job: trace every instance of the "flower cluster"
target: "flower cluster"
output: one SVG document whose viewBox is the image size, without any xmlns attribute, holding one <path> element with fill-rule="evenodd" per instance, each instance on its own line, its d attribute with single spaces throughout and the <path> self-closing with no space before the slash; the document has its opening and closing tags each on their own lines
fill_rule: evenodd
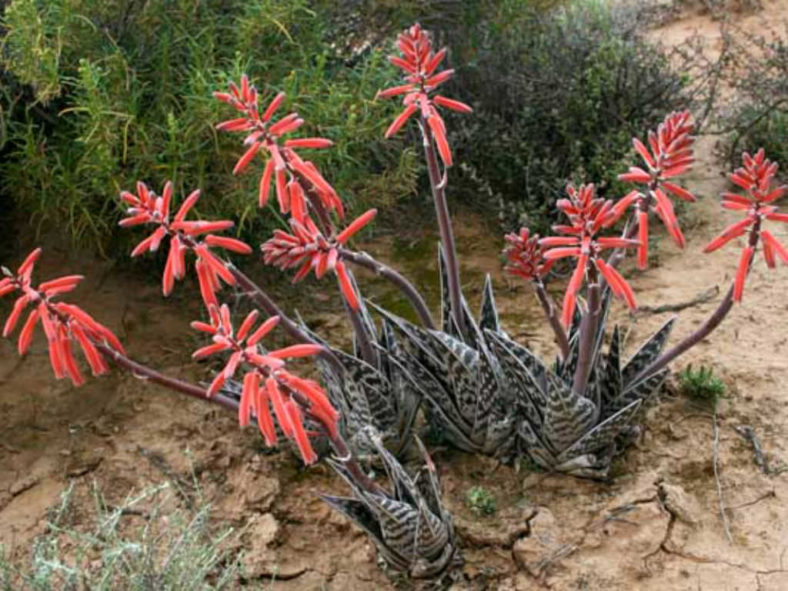
<svg viewBox="0 0 788 591">
<path fill-rule="evenodd" d="M 729 210 L 745 212 L 745 218 L 729 226 L 705 247 L 704 252 L 708 253 L 717 250 L 732 240 L 746 233 L 750 233 L 750 240 L 741 253 L 734 283 L 734 300 L 738 302 L 742 299 L 745 282 L 758 242 L 762 241 L 764 258 L 769 268 L 775 268 L 777 256 L 788 265 L 788 250 L 769 231 L 762 228 L 764 221 L 788 222 L 788 214 L 778 212 L 776 206 L 772 204 L 786 194 L 788 186 L 773 187 L 774 179 L 778 169 L 778 164 L 767 159 L 764 150 L 760 149 L 754 157 L 745 152 L 743 156 L 743 166 L 730 174 L 730 181 L 745 191 L 746 195 L 728 192 L 722 194 L 722 207 Z"/>
<path fill-rule="evenodd" d="M 18 353 L 24 356 L 32 342 L 35 327 L 40 323 L 47 339 L 50 363 L 57 379 L 69 377 L 75 386 L 83 384 L 85 380 L 74 355 L 74 343 L 79 344 L 94 376 L 108 373 L 109 367 L 97 348 L 97 344 L 106 344 L 116 351 L 124 353 L 123 346 L 112 332 L 76 305 L 52 301 L 56 297 L 73 291 L 82 279 L 82 275 L 69 275 L 43 282 L 35 288 L 32 283 L 32 275 L 35 264 L 42 252 L 39 247 L 27 256 L 14 275 L 4 268 L 5 276 L 0 282 L 0 297 L 13 292 L 20 292 L 4 325 L 2 336 L 7 338 L 15 329 L 28 306 L 33 307 L 21 328 L 18 339 Z"/>
<path fill-rule="evenodd" d="M 450 69 L 435 73 L 447 53 L 446 48 L 433 52 L 429 33 L 416 24 L 398 36 L 398 45 L 402 56 L 390 56 L 389 61 L 404 71 L 406 84 L 379 91 L 377 97 L 386 98 L 403 95 L 404 110 L 390 125 L 385 134 L 387 138 L 396 134 L 416 111 L 421 111 L 421 116 L 433 133 L 438 150 L 442 160 L 447 167 L 452 165 L 452 156 L 443 119 L 438 111 L 437 106 L 463 113 L 469 113 L 473 110 L 466 104 L 437 94 L 430 96 L 436 88 L 450 79 L 455 71 Z"/>
<path fill-rule="evenodd" d="M 214 92 L 214 97 L 234 107 L 241 116 L 218 124 L 217 129 L 222 131 L 247 133 L 243 144 L 249 147 L 235 164 L 234 174 L 241 173 L 260 152 L 267 152 L 269 157 L 263 169 L 258 192 L 258 202 L 261 207 L 267 203 L 273 179 L 279 206 L 283 214 L 289 213 L 300 222 L 308 214 L 309 200 L 316 199 L 311 204 L 329 211 L 335 210 L 340 217 L 344 216 L 343 205 L 335 190 L 323 177 L 312 162 L 301 159 L 294 149 L 319 149 L 333 146 L 331 140 L 316 137 L 291 139 L 281 142 L 282 136 L 297 130 L 305 121 L 296 113 L 291 113 L 275 122 L 271 120 L 285 99 L 285 93 L 278 93 L 261 114 L 258 106 L 259 97 L 256 87 L 251 85 L 247 76 L 242 75 L 240 87 L 233 82 L 229 82 L 229 93 Z"/>
<path fill-rule="evenodd" d="M 232 324 L 229 309 L 225 304 L 218 308 L 212 304 L 209 308 L 210 323 L 198 321 L 192 322 L 192 327 L 211 336 L 213 343 L 197 350 L 192 356 L 196 359 L 203 359 L 218 353 L 230 353 L 223 369 L 217 373 L 207 392 L 208 397 L 215 395 L 229 379 L 233 378 L 240 368 L 244 368 L 243 388 L 239 408 L 239 423 L 243 426 L 248 425 L 253 411 L 267 445 L 276 446 L 277 438 L 271 408 L 284 435 L 296 443 L 305 463 L 310 464 L 317 459 L 304 426 L 305 416 L 321 425 L 329 436 L 336 437 L 339 415 L 331 405 L 325 392 L 316 382 L 297 377 L 286 370 L 284 360 L 314 356 L 323 350 L 322 346 L 314 344 L 299 344 L 267 352 L 259 343 L 279 322 L 279 316 L 270 317 L 255 328 L 260 314 L 255 310 L 249 313 L 236 332 Z"/>
<path fill-rule="evenodd" d="M 370 222 L 377 213 L 377 209 L 371 209 L 360 216 L 332 239 L 326 238 L 309 216 L 302 223 L 295 219 L 290 220 L 292 234 L 279 230 L 274 230 L 274 236 L 261 246 L 265 263 L 276 266 L 283 270 L 299 267 L 292 283 L 300 281 L 313 270 L 317 278 L 321 278 L 328 272 L 334 272 L 338 279 L 341 291 L 351 309 L 359 310 L 359 300 L 341 257 L 341 247 L 345 245 L 350 238 Z"/>
<path fill-rule="evenodd" d="M 119 197 L 128 205 L 127 213 L 128 217 L 120 221 L 120 226 L 127 227 L 145 224 L 154 224 L 158 226 L 153 233 L 138 244 L 131 253 L 134 258 L 146 252 L 156 252 L 166 237 L 171 240 L 162 280 L 162 287 L 165 297 L 171 293 L 176 279 L 182 279 L 185 275 L 185 252 L 192 249 L 197 258 L 195 266 L 203 299 L 206 305 L 218 305 L 216 294 L 222 281 L 228 285 L 235 285 L 235 279 L 224 260 L 217 256 L 211 249 L 220 248 L 243 254 L 251 253 L 252 249 L 240 240 L 213 234 L 233 227 L 233 221 L 190 221 L 185 219 L 200 197 L 199 190 L 192 192 L 183 202 L 171 221 L 170 210 L 173 190 L 171 181 L 166 183 L 160 197 L 140 181 L 137 185 L 137 196 L 125 190 Z"/>
<path fill-rule="evenodd" d="M 589 269 L 598 270 L 606 280 L 615 295 L 624 299 L 630 308 L 636 308 L 633 292 L 626 281 L 613 266 L 607 264 L 598 254 L 610 248 L 627 248 L 640 246 L 639 241 L 616 237 L 596 237 L 599 231 L 614 224 L 625 213 L 626 207 L 620 207 L 612 201 L 596 197 L 594 184 L 587 184 L 576 188 L 570 184 L 566 188 L 569 199 L 560 199 L 557 203 L 558 208 L 569 218 L 570 224 L 553 226 L 553 230 L 562 235 L 540 239 L 539 244 L 547 249 L 543 255 L 548 262 L 568 257 L 577 258 L 577 263 L 566 291 L 562 313 L 562 321 L 565 327 L 569 326 L 575 310 L 577 295 Z"/>
<path fill-rule="evenodd" d="M 554 261 L 545 260 L 543 256 L 545 248 L 539 242 L 539 235 L 535 234 L 531 237 L 529 228 L 521 228 L 520 232 L 507 234 L 505 238 L 507 245 L 503 252 L 507 261 L 503 271 L 509 274 L 526 280 L 539 281 L 548 273 Z"/>
<path fill-rule="evenodd" d="M 688 171 L 694 161 L 692 146 L 695 138 L 690 135 L 695 128 L 690 111 L 683 111 L 669 114 L 655 132 L 649 132 L 647 140 L 649 147 L 635 137 L 632 144 L 643 160 L 647 170 L 639 167 L 631 166 L 627 172 L 618 176 L 619 180 L 647 185 L 647 194 L 634 191 L 622 200 L 626 207 L 635 202 L 637 206 L 638 238 L 641 245 L 638 251 L 638 265 L 642 270 L 647 266 L 648 254 L 648 225 L 649 209 L 652 208 L 661 220 L 677 245 L 683 248 L 685 241 L 674 212 L 673 204 L 665 192 L 685 201 L 692 202 L 696 200 L 692 193 L 667 179 L 672 179 Z"/>
</svg>

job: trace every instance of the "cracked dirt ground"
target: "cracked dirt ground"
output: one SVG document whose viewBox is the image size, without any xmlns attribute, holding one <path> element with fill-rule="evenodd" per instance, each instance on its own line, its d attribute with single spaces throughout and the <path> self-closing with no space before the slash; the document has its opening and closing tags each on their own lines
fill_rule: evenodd
<svg viewBox="0 0 788 591">
<path fill-rule="evenodd" d="M 457 588 L 502 589 L 784 590 L 788 588 L 788 472 L 780 472 L 788 460 L 787 349 L 788 268 L 767 271 L 759 260 L 748 283 L 743 306 L 737 306 L 719 330 L 678 362 L 711 365 L 730 388 L 718 409 L 720 483 L 730 525 L 731 541 L 726 540 L 714 474 L 712 414 L 670 394 L 646 415 L 644 435 L 616 467 L 613 484 L 590 483 L 565 476 L 520 472 L 487 459 L 436 448 L 431 451 L 441 470 L 446 501 L 464 541 L 465 579 Z M 344 492 L 324 466 L 305 471 L 289 453 L 264 454 L 257 434 L 239 431 L 232 417 L 201 403 L 178 398 L 122 374 L 91 381 L 78 391 L 51 379 L 43 343 L 37 340 L 29 357 L 20 363 L 11 342 L 0 342 L 0 410 L 4 419 L 0 439 L 0 541 L 13 556 L 26 556 L 31 539 L 43 530 L 46 512 L 70 480 L 76 484 L 76 522 L 90 510 L 89 485 L 97 480 L 110 501 L 118 502 L 131 490 L 168 479 L 184 489 L 191 480 L 187 446 L 203 493 L 213 504 L 216 525 L 235 525 L 244 532 L 232 543 L 245 549 L 249 585 L 277 589 L 387 589 L 391 586 L 374 565 L 374 552 L 363 536 L 317 500 L 317 491 Z M 205 369 L 187 361 L 187 352 L 196 346 L 187 324 L 200 310 L 190 302 L 189 287 L 180 286 L 172 303 L 161 299 L 155 280 L 130 279 L 98 262 L 60 259 L 49 251 L 50 270 L 88 271 L 89 284 L 77 292 L 78 301 L 118 332 L 134 355 L 189 379 L 205 378 Z M 737 264 L 731 250 L 702 256 L 701 247 L 732 218 L 718 208 L 716 195 L 727 185 L 712 155 L 713 139 L 701 138 L 698 147 L 699 160 L 688 186 L 702 198 L 686 219 L 688 242 L 684 253 L 662 240 L 658 266 L 643 273 L 628 270 L 640 304 L 652 307 L 689 301 L 715 284 L 725 289 Z M 466 260 L 466 275 L 493 268 L 504 322 L 510 333 L 544 352 L 551 350 L 536 309 L 529 294 L 506 289 L 497 256 L 498 244 L 475 219 L 458 219 L 458 242 L 473 245 L 474 255 Z M 683 17 L 654 33 L 667 43 L 677 42 L 697 30 L 715 47 L 717 26 L 706 16 Z M 743 17 L 740 24 L 785 32 L 788 1 L 764 1 L 764 9 Z M 615 314 L 627 331 L 630 348 L 663 323 L 670 314 L 643 314 L 631 319 L 618 306 Z M 718 298 L 680 311 L 672 342 L 693 330 L 715 307 Z M 496 514 L 479 518 L 464 502 L 470 486 L 484 486 L 496 496 Z M 765 475 L 755 463 L 751 444 L 736 429 L 750 426 L 762 444 L 771 473 Z M 341 321 L 327 317 L 322 330 L 332 330 Z M 788 238 L 785 227 L 777 229 L 781 241 Z"/>
</svg>

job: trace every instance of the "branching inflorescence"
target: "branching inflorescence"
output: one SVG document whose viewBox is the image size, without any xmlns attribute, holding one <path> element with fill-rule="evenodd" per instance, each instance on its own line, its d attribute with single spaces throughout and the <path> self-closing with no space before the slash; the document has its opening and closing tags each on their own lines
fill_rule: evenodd
<svg viewBox="0 0 788 591">
<path fill-rule="evenodd" d="M 168 246 L 161 287 L 166 297 L 186 274 L 191 255 L 207 317 L 191 324 L 212 340 L 192 355 L 197 360 L 219 357 L 223 363 L 206 388 L 170 377 L 131 359 L 113 333 L 80 308 L 58 299 L 76 288 L 83 277 L 70 275 L 33 285 L 32 274 L 41 249 L 34 250 L 13 273 L 4 267 L 0 295 L 18 294 L 2 333 L 7 337 L 21 324 L 17 350 L 23 356 L 31 346 L 35 326 L 42 324 L 55 377 L 82 384 L 85 379 L 74 351 L 80 348 L 94 376 L 108 372 L 110 361 L 167 388 L 234 409 L 242 427 L 255 421 L 267 445 L 276 445 L 282 435 L 294 443 L 305 463 L 318 461 L 313 438 L 325 438 L 333 450 L 332 467 L 352 488 L 353 498 L 323 497 L 368 532 L 381 551 L 382 560 L 394 572 L 412 577 L 440 578 L 458 561 L 452 520 L 441 503 L 435 467 L 422 447 L 427 469 L 412 479 L 396 457 L 415 439 L 412 432 L 423 404 L 423 421 L 458 449 L 508 458 L 524 453 L 543 468 L 591 478 L 607 478 L 611 460 L 637 432 L 637 411 L 652 399 L 667 375 L 669 363 L 710 334 L 740 300 L 759 247 L 769 268 L 788 260 L 788 251 L 764 225 L 788 220 L 775 204 L 787 190 L 774 184 L 777 167 L 761 152 L 743 155 L 743 166 L 729 177 L 745 194 L 723 193 L 722 207 L 745 214 L 706 246 L 708 253 L 746 235 L 734 282 L 716 310 L 696 331 L 663 353 L 673 322 L 672 318 L 624 363 L 619 329 L 615 326 L 605 353 L 602 344 L 613 295 L 635 309 L 634 291 L 617 267 L 633 249 L 638 267 L 647 268 L 650 216 L 657 215 L 678 247 L 686 246 L 670 197 L 692 202 L 696 198 L 676 181 L 693 165 L 693 120 L 688 110 L 670 114 L 644 141 L 632 140 L 644 166 L 633 166 L 618 178 L 642 186 L 618 199 L 599 196 L 593 183 L 567 187 L 567 197 L 555 203 L 568 222 L 553 226 L 554 236 L 540 237 L 524 228 L 505 237 L 506 272 L 532 284 L 555 336 L 559 357 L 550 365 L 507 335 L 499 319 L 489 275 L 484 286 L 478 321 L 471 313 L 463 294 L 446 190 L 453 159 L 441 108 L 469 114 L 470 106 L 435 93 L 455 72 L 440 69 L 448 50 L 434 50 L 429 34 L 416 24 L 398 36 L 399 54 L 389 60 L 404 72 L 403 84 L 379 91 L 378 98 L 402 97 L 403 108 L 385 132 L 390 138 L 417 116 L 440 234 L 439 259 L 442 286 L 441 327 L 437 327 L 420 291 L 396 270 L 351 246 L 349 242 L 377 216 L 373 208 L 345 226 L 343 201 L 315 165 L 296 150 L 330 148 L 330 139 L 287 137 L 306 123 L 295 112 L 274 120 L 286 97 L 278 93 L 261 113 L 259 92 L 246 76 L 214 97 L 236 110 L 238 117 L 216 125 L 220 131 L 245 133 L 244 150 L 232 171 L 239 175 L 263 156 L 257 204 L 266 207 L 273 187 L 279 211 L 290 220 L 261 245 L 264 263 L 295 272 L 294 281 L 334 274 L 352 326 L 355 348 L 345 353 L 289 316 L 268 294 L 228 260 L 227 253 L 249 255 L 254 249 L 240 240 L 219 233 L 232 229 L 233 221 L 187 220 L 201 194 L 192 191 L 175 210 L 172 183 L 167 183 L 159 196 L 140 181 L 135 192 L 120 193 L 127 210 L 120 226 L 150 225 L 154 230 L 131 251 L 134 257 Z M 421 325 L 413 324 L 376 305 L 382 323 L 372 318 L 350 265 L 373 272 L 394 283 L 414 309 Z M 575 262 L 560 310 L 546 289 L 552 267 L 559 258 Z M 221 300 L 223 286 L 251 302 L 253 308 L 235 328 L 230 307 Z M 324 384 L 292 374 L 285 362 L 301 358 L 316 358 Z M 390 487 L 380 486 L 359 461 L 362 451 L 382 461 Z M 277 325 L 283 328 L 294 344 L 269 351 L 262 341 Z"/>
</svg>

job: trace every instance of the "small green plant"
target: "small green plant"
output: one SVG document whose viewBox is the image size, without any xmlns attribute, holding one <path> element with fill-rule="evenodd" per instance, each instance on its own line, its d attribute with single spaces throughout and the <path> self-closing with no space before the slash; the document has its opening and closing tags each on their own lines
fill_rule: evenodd
<svg viewBox="0 0 788 591">
<path fill-rule="evenodd" d="M 190 509 L 172 508 L 176 497 L 168 484 L 151 487 L 115 506 L 109 505 L 97 487 L 93 489 L 94 510 L 86 523 L 74 524 L 74 485 L 63 492 L 60 502 L 50 511 L 46 531 L 34 541 L 29 560 L 12 560 L 0 547 L 0 587 L 3 591 L 22 590 L 47 591 L 65 589 L 109 590 L 114 589 L 191 589 L 205 591 L 235 588 L 241 576 L 241 566 L 237 556 L 231 556 L 223 549 L 226 538 L 232 534 L 232 529 L 218 535 L 211 532 L 208 519 L 211 508 L 204 502 Z"/>
<path fill-rule="evenodd" d="M 494 514 L 496 510 L 496 498 L 485 488 L 480 486 L 476 486 L 469 489 L 467 495 L 467 502 L 472 511 L 478 515 L 483 516 L 488 516 Z"/>
<path fill-rule="evenodd" d="M 679 375 L 680 391 L 686 396 L 694 400 L 708 403 L 715 405 L 720 398 L 724 396 L 726 389 L 725 383 L 717 376 L 713 374 L 713 369 L 709 367 L 700 366 L 696 371 L 690 363 Z"/>
</svg>

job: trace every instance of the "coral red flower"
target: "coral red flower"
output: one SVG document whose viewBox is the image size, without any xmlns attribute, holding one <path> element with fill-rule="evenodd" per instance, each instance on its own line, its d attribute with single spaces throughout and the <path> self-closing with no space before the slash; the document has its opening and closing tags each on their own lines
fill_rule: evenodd
<svg viewBox="0 0 788 591">
<path fill-rule="evenodd" d="M 452 77 L 454 70 L 449 69 L 436 74 L 436 70 L 443 60 L 447 52 L 446 48 L 433 52 L 429 33 L 422 29 L 419 24 L 415 24 L 398 36 L 398 46 L 402 55 L 389 57 L 390 62 L 404 71 L 406 84 L 379 91 L 376 97 L 387 98 L 404 95 L 402 101 L 405 108 L 387 129 L 385 136 L 389 138 L 398 132 L 413 114 L 420 111 L 422 117 L 433 133 L 438 151 L 446 167 L 452 166 L 452 154 L 448 143 L 445 125 L 437 106 L 463 113 L 472 113 L 471 107 L 461 102 L 438 95 L 432 94 L 438 87 Z"/>
<path fill-rule="evenodd" d="M 313 137 L 282 140 L 282 136 L 293 132 L 303 125 L 304 120 L 293 112 L 274 122 L 273 117 L 284 101 L 285 93 L 277 94 L 261 115 L 259 111 L 257 89 L 250 84 L 247 75 L 242 75 L 240 87 L 233 82 L 229 82 L 229 93 L 214 92 L 214 97 L 234 107 L 243 116 L 220 123 L 215 127 L 222 131 L 247 133 L 244 143 L 247 148 L 233 170 L 234 174 L 242 173 L 259 153 L 267 153 L 269 157 L 263 169 L 258 192 L 258 204 L 262 207 L 267 203 L 273 179 L 280 210 L 283 214 L 289 213 L 301 222 L 308 211 L 309 199 L 316 198 L 327 211 L 336 210 L 340 217 L 344 217 L 343 205 L 336 192 L 311 162 L 302 160 L 296 153 L 295 149 L 322 149 L 334 145 L 329 139 Z"/>
<path fill-rule="evenodd" d="M 265 263 L 276 266 L 283 270 L 298 267 L 292 283 L 300 281 L 313 270 L 317 278 L 322 278 L 326 272 L 334 272 L 337 277 L 342 293 L 352 310 L 359 310 L 358 296 L 342 260 L 341 249 L 351 237 L 369 223 L 375 217 L 377 210 L 371 209 L 360 216 L 334 237 L 330 239 L 324 236 L 311 218 L 306 217 L 302 223 L 294 219 L 290 220 L 292 234 L 279 230 L 274 230 L 274 236 L 261 246 Z"/>
<path fill-rule="evenodd" d="M 563 258 L 577 258 L 577 263 L 566 290 L 562 312 L 562 321 L 565 327 L 569 326 L 575 310 L 577 294 L 582 286 L 589 266 L 593 265 L 607 281 L 615 295 L 624 299 L 629 307 L 634 309 L 636 305 L 633 293 L 627 282 L 613 267 L 608 265 L 598 255 L 607 249 L 639 247 L 639 241 L 615 237 L 596 237 L 599 231 L 614 224 L 624 212 L 626 208 L 617 208 L 612 201 L 595 197 L 595 188 L 593 184 L 582 185 L 577 189 L 570 184 L 566 188 L 569 199 L 562 199 L 557 202 L 557 207 L 569 217 L 570 225 L 555 225 L 552 229 L 563 236 L 546 237 L 539 240 L 539 245 L 547 249 L 543 252 L 544 259 L 551 262 Z"/>
<path fill-rule="evenodd" d="M 322 388 L 316 382 L 300 378 L 285 370 L 286 359 L 314 356 L 323 350 L 322 346 L 314 344 L 299 344 L 272 351 L 265 350 L 259 343 L 279 322 L 279 316 L 268 318 L 255 328 L 260 314 L 256 310 L 249 313 L 236 333 L 232 324 L 229 308 L 224 304 L 218 308 L 212 304 L 209 308 L 210 322 L 192 322 L 193 328 L 211 335 L 213 343 L 194 351 L 193 358 L 201 359 L 220 353 L 229 353 L 225 366 L 216 375 L 205 395 L 214 396 L 240 369 L 244 372 L 242 393 L 239 408 L 239 422 L 243 427 L 249 424 L 252 412 L 256 414 L 258 426 L 268 446 L 276 445 L 277 439 L 273 416 L 275 416 L 285 436 L 292 439 L 298 447 L 305 462 L 309 465 L 317 459 L 303 425 L 304 416 L 320 424 L 329 436 L 336 437 L 339 417 Z"/>
<path fill-rule="evenodd" d="M 504 238 L 508 244 L 503 252 L 507 260 L 504 270 L 508 274 L 520 277 L 526 280 L 540 281 L 549 271 L 554 261 L 546 261 L 543 256 L 545 248 L 539 244 L 539 235 L 535 234 L 531 237 L 529 228 L 521 228 L 520 232 L 507 234 Z"/>
<path fill-rule="evenodd" d="M 0 297 L 15 292 L 19 294 L 3 327 L 3 337 L 10 337 L 27 309 L 32 308 L 23 324 L 18 337 L 18 353 L 23 356 L 28 350 L 32 342 L 35 327 L 40 323 L 47 339 L 50 362 L 57 380 L 68 376 L 76 387 L 83 384 L 85 380 L 74 355 L 74 342 L 80 347 L 94 375 L 100 375 L 110 371 L 106 361 L 96 348 L 96 344 L 106 344 L 121 353 L 125 353 L 121 343 L 111 331 L 77 306 L 61 302 L 55 302 L 54 298 L 74 290 L 83 278 L 79 275 L 69 275 L 43 282 L 35 288 L 32 283 L 32 275 L 35 264 L 41 254 L 41 249 L 37 248 L 27 256 L 14 275 L 7 271 L 6 275 L 0 282 Z"/>
<path fill-rule="evenodd" d="M 233 222 L 224 220 L 218 221 L 189 221 L 185 219 L 200 197 L 199 190 L 192 192 L 183 202 L 171 221 L 170 208 L 173 190 L 169 180 L 165 185 L 162 195 L 158 196 L 142 182 L 137 183 L 137 195 L 125 191 L 119 196 L 128 207 L 127 212 L 128 217 L 122 220 L 119 225 L 127 227 L 143 224 L 154 224 L 158 226 L 154 232 L 138 244 L 130 254 L 134 257 L 157 250 L 166 237 L 171 240 L 162 280 L 162 290 L 165 297 L 171 293 L 176 279 L 182 279 L 186 273 L 185 255 L 186 251 L 193 251 L 197 258 L 195 266 L 205 306 L 217 304 L 216 293 L 222 282 L 233 286 L 236 280 L 228 267 L 228 263 L 215 254 L 211 249 L 218 248 L 242 254 L 250 254 L 253 249 L 240 240 L 213 234 L 233 227 Z"/>
<path fill-rule="evenodd" d="M 692 146 L 695 138 L 690 135 L 695 128 L 689 110 L 669 114 L 655 132 L 651 131 L 648 135 L 648 147 L 637 138 L 633 138 L 633 145 L 643 160 L 646 168 L 630 167 L 628 172 L 619 175 L 619 180 L 648 185 L 647 195 L 635 192 L 631 193 L 619 203 L 628 205 L 635 203 L 637 207 L 638 235 L 641 245 L 638 252 L 638 266 L 642 269 L 647 266 L 648 254 L 648 212 L 652 208 L 664 224 L 672 238 L 679 247 L 683 247 L 685 242 L 684 237 L 679 226 L 669 194 L 685 201 L 692 202 L 696 200 L 692 193 L 668 179 L 672 179 L 688 171 L 694 161 Z"/>
<path fill-rule="evenodd" d="M 745 212 L 745 218 L 729 226 L 705 247 L 704 252 L 708 253 L 717 250 L 735 238 L 748 234 L 750 240 L 741 253 L 734 283 L 734 300 L 738 302 L 742 299 L 745 282 L 758 244 L 762 241 L 764 258 L 769 268 L 775 268 L 777 257 L 788 265 L 788 250 L 767 230 L 762 229 L 764 221 L 788 222 L 788 214 L 778 212 L 777 207 L 772 204 L 788 192 L 788 185 L 774 187 L 774 179 L 779 165 L 767 159 L 764 150 L 760 149 L 754 157 L 745 152 L 742 157 L 744 166 L 730 174 L 730 180 L 745 191 L 746 195 L 728 192 L 722 194 L 722 207 L 731 210 Z"/>
</svg>

